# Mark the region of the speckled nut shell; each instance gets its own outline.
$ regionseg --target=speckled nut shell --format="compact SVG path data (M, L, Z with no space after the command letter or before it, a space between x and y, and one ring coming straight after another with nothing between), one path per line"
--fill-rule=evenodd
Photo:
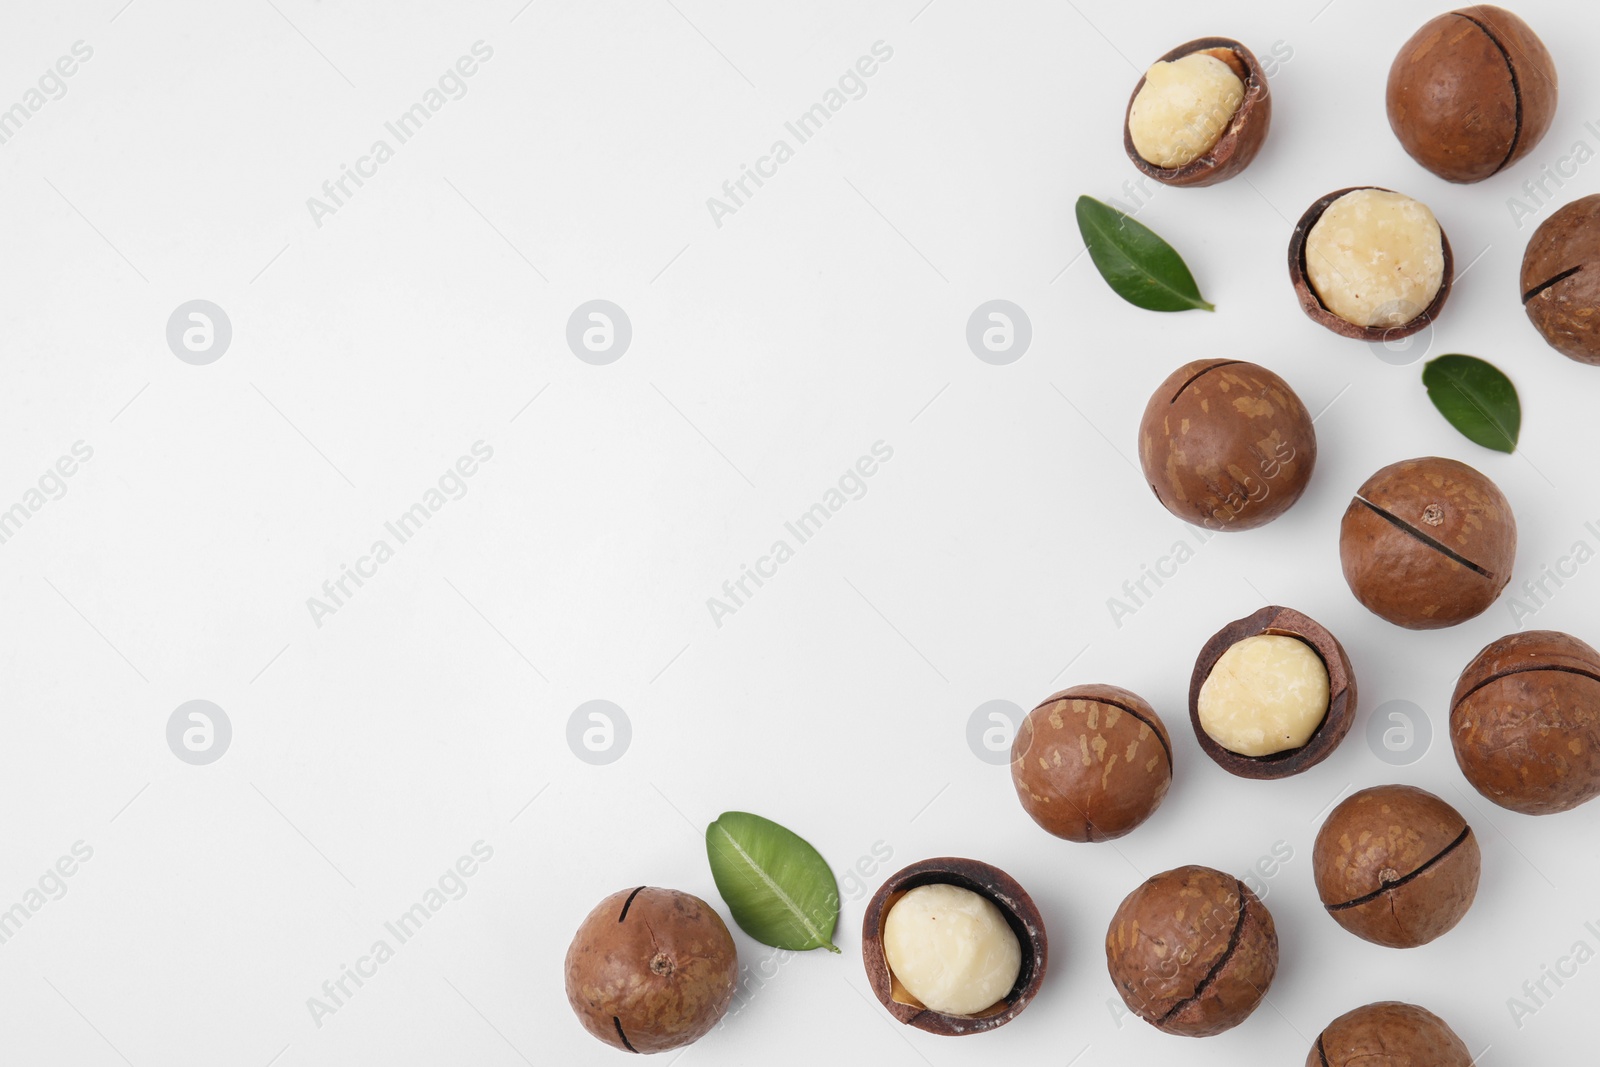
M1117 909L1106 935L1108 973L1125 1003L1140 1018L1168 1034L1195 1037L1213 1036L1237 1025L1250 1015L1266 994L1278 966L1278 942L1272 917L1257 896L1237 878L1204 866L1185 866L1153 876L1128 895Z
M1476 182L1492 176L1526 156L1551 127L1559 96L1556 70L1550 54L1533 30L1515 14L1492 5L1474 5L1441 15L1427 22L1402 46L1390 69L1386 98L1389 123L1402 146L1415 161L1441 178L1457 183Z
M1564 205L1538 227L1525 250L1520 277L1523 304L1530 321L1549 344L1563 354L1579 362L1600 366L1600 194L1593 194Z
M1600 653L1583 641L1562 632L1540 630L1511 634L1486 646L1462 672L1452 697L1450 724L1452 744L1459 767L1475 789L1500 806L1532 816L1567 811L1600 795Z
M1318 1037L1307 1057L1305 1067L1473 1067L1473 1059L1464 1043L1442 1019L1422 1007L1397 1001L1370 1003L1346 1013L1331 1021Z
M1183 44L1160 57L1160 61L1171 62L1197 52L1204 52L1227 64L1244 84L1245 94L1230 123L1211 150L1180 168L1163 168L1144 159L1135 148L1129 126L1133 103L1146 83L1142 74L1129 99L1124 122L1124 148L1129 158L1142 173L1164 184L1177 187L1202 187L1221 182L1241 172L1253 160L1265 141L1271 121L1271 98L1267 79L1255 55L1239 41L1221 37L1207 37Z
M1361 486L1344 514L1339 538L1343 572L1350 589L1365 607L1392 623L1412 629L1433 629L1455 625L1485 611L1503 590L1511 574L1517 543L1515 520L1508 501L1492 481L1470 466L1451 459L1430 457L1401 461L1379 470Z
M1480 850L1471 828L1454 808L1429 792L1406 785L1384 785L1355 792L1334 808L1319 831L1313 847L1313 872L1320 898L1326 910L1342 927L1369 942L1395 948L1409 948L1428 943L1453 928L1466 913L1475 896L1480 874Z
M986 863L972 859L941 857L916 862L888 878L867 903L862 926L862 954L868 982L880 1002L896 1020L930 1033L946 1036L961 1036L991 1031L1011 1021L1025 1009L1040 988L1048 964L1048 943L1041 915L1028 893L1006 873ZM1017 937L1022 951L1021 968L1012 990L989 1010L971 1015L955 1015L928 1010L903 989L890 971L883 945L883 926L890 909L907 891L929 884L951 884L978 894L996 904Z
M1283 514L1304 492L1316 463L1317 445L1311 416L1295 392L1279 375L1253 363L1228 358L1191 361L1170 374L1149 398L1139 429L1138 451L1144 476L1158 500L1177 518L1209 529L1235 531L1256 528Z
M1307 270L1305 246L1310 232L1330 205L1345 194L1364 189L1394 192L1379 186L1357 186L1337 190L1320 198L1307 209L1294 228L1288 248L1288 268L1290 279L1301 307L1309 318L1340 336L1371 342L1383 343L1402 339L1423 330L1439 316L1454 283L1453 254L1448 237L1441 224L1440 231L1443 260L1443 277L1439 290L1427 308L1409 322L1396 326L1363 326L1349 321L1329 310L1323 303L1311 281Z
M727 1012L740 974L735 945L719 914L702 900L688 893L651 887L640 887L611 894L589 913L571 943L565 960L565 986L569 1003L585 1029L602 1042L626 1052L656 1053L686 1046L708 1033Z
M1081 685L1053 694L1026 716L1013 742L1012 780L1022 807L1037 824L1055 836L1077 842L1103 841L1123 836L1145 821L1157 809L1172 780L1171 740L1161 718L1147 702L1130 691L1109 685Z
M1349 732L1355 717L1357 702L1357 682L1346 651L1329 630L1302 613L1282 606L1267 606L1245 618L1228 624L1205 643L1192 672L1189 699L1190 720L1199 745L1214 762L1236 776L1253 779L1277 779L1300 773L1325 760ZM1246 756L1223 747L1207 734L1201 723L1199 704L1200 692L1221 657L1236 643L1257 635L1289 636L1301 640L1317 653L1328 673L1330 699L1327 714L1304 746L1267 756Z

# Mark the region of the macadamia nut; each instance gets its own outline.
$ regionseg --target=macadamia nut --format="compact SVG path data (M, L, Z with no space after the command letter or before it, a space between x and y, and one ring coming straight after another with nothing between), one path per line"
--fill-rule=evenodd
M1357 189L1331 202L1305 239L1305 268L1317 296L1330 312L1358 326L1400 326L1412 321L1430 306L1444 282L1444 257L1440 226L1427 206L1402 194L1378 189Z
M1295 637L1263 634L1240 640L1225 651L1202 686L1198 706L1202 729L1221 746L1240 755L1265 756L1305 746L1329 709L1330 691L1328 671L1316 651Z
M1144 85L1133 102L1128 121L1128 130L1138 155L1159 167L1170 168L1185 166L1211 149L1218 141L1245 97L1244 84L1224 61L1198 51L1171 62L1158 61L1146 72Z
M891 907L883 926L883 946L889 969L905 989L931 1011L953 1014L972 1014L990 1007L1003 999L1016 982L1021 968L1021 948L1017 937L997 905L970 890L949 884L929 884L912 889Z

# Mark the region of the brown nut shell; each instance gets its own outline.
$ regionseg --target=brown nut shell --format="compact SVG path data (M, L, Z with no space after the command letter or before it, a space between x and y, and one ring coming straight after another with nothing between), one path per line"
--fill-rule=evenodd
M1170 374L1149 398L1139 429L1138 451L1145 479L1162 505L1179 519L1210 529L1228 531L1253 529L1277 518L1299 499L1310 480L1318 450L1311 416L1295 392L1278 374L1252 363L1227 358L1191 361Z
M1365 189L1394 192L1379 186L1357 186L1337 190L1318 199L1304 213L1293 230L1288 249L1288 268L1290 279L1302 309L1309 318L1340 336L1377 343L1391 342L1410 336L1429 326L1438 316L1450 293L1454 279L1453 254L1448 237L1441 224L1440 231L1443 260L1443 276L1439 290L1427 308L1409 322L1398 326L1363 326L1339 316L1325 306L1312 283L1307 269L1305 247L1311 230L1334 201L1349 193Z
M1111 920L1106 939L1107 966L1114 984L1130 1010L1161 1031L1181 1036L1206 1037L1228 1030L1246 1019L1266 995L1278 965L1278 941L1272 917L1258 897L1239 879L1208 867L1191 865L1167 871L1148 879L1124 899Z
M1048 964L1048 942L1042 917L1029 894L1005 872L979 860L941 856L914 863L889 877L866 904L862 930L862 959L870 987L885 1008L900 1022L937 1035L961 1036L990 1031L1011 1021L1026 1008L1040 988ZM929 884L951 884L978 894L996 904L1016 936L1022 951L1021 968L1013 988L1000 1001L983 1012L967 1015L942 1013L926 1008L902 987L889 968L883 944L884 923L891 908L910 890Z
M1111 685L1081 685L1061 691L1043 701L1025 717L1013 742L1011 776L1022 807L1037 824L1055 836L1077 842L1103 841L1121 837L1140 825L1156 810L1170 786L1172 771L1171 741L1163 721L1146 701L1130 691Z
M1433 629L1455 625L1485 611L1506 587L1514 563L1517 539L1515 520L1508 501L1492 481L1472 467L1451 459L1428 457L1397 462L1378 471L1361 486L1342 518L1339 548L1344 576L1355 597L1367 608L1392 623L1412 629Z
M1387 82L1386 103L1391 129L1413 160L1443 179L1459 183L1477 182L1494 175L1524 157L1542 139L1553 121L1558 97L1557 74L1550 54L1533 30L1517 15L1493 5L1472 5L1437 17L1422 26L1401 48L1392 65Z
M1214 762L1236 776L1253 779L1277 779L1300 773L1325 760L1349 732L1355 718L1357 703L1357 682L1347 652L1329 630L1301 612L1281 606L1267 606L1245 618L1227 624L1205 643L1192 671L1189 698L1190 719L1198 743ZM1257 635L1289 636L1301 640L1317 653L1328 673L1329 705L1327 714L1304 746L1267 756L1250 756L1231 751L1214 740L1202 727L1199 708L1200 691L1221 657L1236 643Z
M1473 1067L1474 1060L1464 1043L1440 1017L1419 1006L1393 1000L1368 1004L1348 1012L1331 1021L1318 1037L1308 1055L1305 1067Z
M1547 343L1566 356L1582 363L1600 366L1600 194L1592 194L1563 206L1537 228L1524 253L1519 284L1526 314Z
M1267 78L1254 54L1239 41L1221 37L1206 37L1181 45L1160 57L1160 62L1171 62L1197 52L1203 52L1227 64L1244 84L1245 93L1229 124L1209 151L1178 168L1163 168L1143 158L1135 148L1129 128L1132 107L1146 81L1142 74L1129 99L1124 124L1124 148L1129 158L1142 173L1164 184L1176 187L1203 187L1231 178L1247 167L1262 147L1270 127L1271 99Z
M604 1043L628 1052L651 1053L678 1048L698 1040L714 1027L730 1006L738 977L737 949L722 919L708 904L693 895L666 889L642 887L616 892L601 901L582 923L569 948L564 962L567 999L585 1029Z
M1455 808L1431 793L1406 785L1383 785L1357 791L1334 808L1317 834L1313 851L1313 870L1319 896L1327 912L1345 929L1370 942L1396 948L1412 948L1430 942L1456 926L1473 901L1480 878L1480 849L1471 828Z
M1476 790L1500 806L1532 816L1568 811L1600 795L1600 653L1584 642L1563 632L1540 630L1512 634L1487 645L1462 672L1451 699L1451 740L1458 765Z

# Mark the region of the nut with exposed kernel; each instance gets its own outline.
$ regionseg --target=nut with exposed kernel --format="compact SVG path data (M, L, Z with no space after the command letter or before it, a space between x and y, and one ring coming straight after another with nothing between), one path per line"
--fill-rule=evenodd
M1266 77L1254 54L1237 40L1217 37L1193 40L1170 51L1148 69L1133 90L1125 117L1124 148L1130 160L1146 175L1171 186L1202 186L1225 180L1243 170L1260 150L1270 125L1271 101Z

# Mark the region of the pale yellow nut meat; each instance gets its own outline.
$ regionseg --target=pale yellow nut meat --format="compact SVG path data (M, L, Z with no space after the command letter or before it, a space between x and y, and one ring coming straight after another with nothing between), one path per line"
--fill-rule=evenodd
M1148 71L1129 112L1128 130L1136 151L1144 160L1168 170L1186 165L1212 149L1227 128L1244 97L1244 84L1227 64L1205 53L1192 53L1171 62L1158 61Z
M893 905L885 920L882 941L889 969L908 993L934 1012L963 1015L977 1013L999 1002L1013 988L1021 969L1021 949L1018 938L995 903L969 890L945 883L915 887Z
M1360 188L1333 201L1311 229L1304 246L1308 278L1323 305L1339 317L1360 326L1399 326L1411 321L1430 306L1444 281L1443 242L1439 225L1427 205L1398 193Z
M1327 669L1313 648L1293 637L1277 635L1256 635L1237 642L1225 651L1203 684L1197 701L1201 728L1223 748L1242 755L1260 757L1304 746L1321 723L1329 707L1330 689Z

